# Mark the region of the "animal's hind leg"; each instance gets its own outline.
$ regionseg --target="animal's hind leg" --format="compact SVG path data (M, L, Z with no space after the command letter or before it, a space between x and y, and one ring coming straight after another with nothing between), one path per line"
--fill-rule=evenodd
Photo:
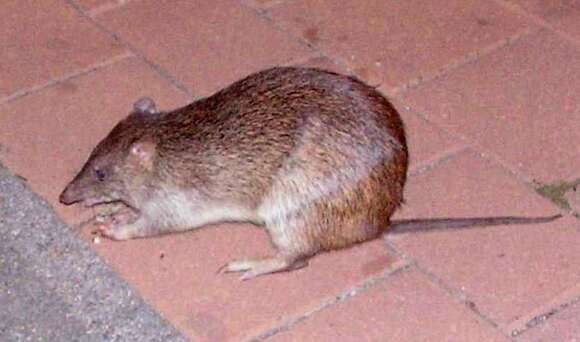
M307 262L302 259L298 259L278 253L275 257L260 259L249 259L232 261L223 266L220 270L220 272L244 272L240 280L247 280L259 276L271 273L294 270L306 266Z
M267 274L278 272L295 270L306 266L308 258L315 253L315 249L310 247L306 238L300 234L308 230L305 229L306 220L301 217L295 217L287 221L267 222L266 229L270 236L272 242L277 251L276 255L272 257L261 259L245 259L233 261L223 266L220 270L222 272L245 272L240 279L245 280Z

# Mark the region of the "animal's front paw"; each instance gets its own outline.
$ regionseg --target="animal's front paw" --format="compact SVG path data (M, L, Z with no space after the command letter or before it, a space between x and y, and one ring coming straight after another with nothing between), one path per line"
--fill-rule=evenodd
M137 236L139 231L138 227L139 217L138 213L124 205L114 205L112 206L105 206L99 209L99 211L95 219L96 222L97 232L101 235L114 240L126 240L131 238Z
M135 231L136 231L135 227L131 224L119 225L112 223L105 223L98 226L97 225L97 229L100 234L108 238L115 240L125 240L130 239L135 236L136 236Z

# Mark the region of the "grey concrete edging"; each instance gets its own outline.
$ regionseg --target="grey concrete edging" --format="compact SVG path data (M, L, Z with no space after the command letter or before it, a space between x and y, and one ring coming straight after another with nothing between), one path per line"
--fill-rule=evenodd
M136 292L105 264L86 242L75 237L71 230L57 216L51 207L28 188L24 182L13 175L0 162L0 341L187 341L182 335L142 300Z

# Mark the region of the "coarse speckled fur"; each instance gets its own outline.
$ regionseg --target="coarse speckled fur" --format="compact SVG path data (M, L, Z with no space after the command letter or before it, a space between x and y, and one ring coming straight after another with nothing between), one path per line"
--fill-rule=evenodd
M136 103L133 113L116 125L107 137L95 148L82 170L61 194L61 201L68 204L81 201L88 205L120 200L134 210L132 219L104 229L104 233L113 239L125 239L186 230L221 221L249 221L264 226L278 252L273 258L235 261L224 266L224 271L245 271L244 280L258 275L304 266L306 259L321 251L343 248L376 237L388 227L391 215L402 203L408 163L406 141L402 121L393 106L373 88L354 78L312 68L278 67L253 74L210 96L173 111L159 113L151 100L143 99Z

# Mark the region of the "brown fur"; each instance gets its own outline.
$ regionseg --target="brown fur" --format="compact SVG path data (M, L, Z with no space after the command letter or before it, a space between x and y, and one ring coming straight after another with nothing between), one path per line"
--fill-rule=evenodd
M269 69L249 76L213 95L171 112L157 112L154 103L148 99L137 101L134 112L118 124L94 150L82 170L61 194L61 201L66 204L83 201L87 204L121 201L135 210L134 220L105 229L105 235L122 239L183 230L220 220L246 220L264 225L278 251L276 256L267 260L234 262L225 266L226 271L246 271L245 278L301 266L304 260L320 251L347 247L376 237L389 225L390 216L402 202L408 159L403 123L395 109L380 93L355 78L315 69L286 67ZM208 213L207 220L197 219L203 213ZM98 172L105 173L105 179L99 179Z

